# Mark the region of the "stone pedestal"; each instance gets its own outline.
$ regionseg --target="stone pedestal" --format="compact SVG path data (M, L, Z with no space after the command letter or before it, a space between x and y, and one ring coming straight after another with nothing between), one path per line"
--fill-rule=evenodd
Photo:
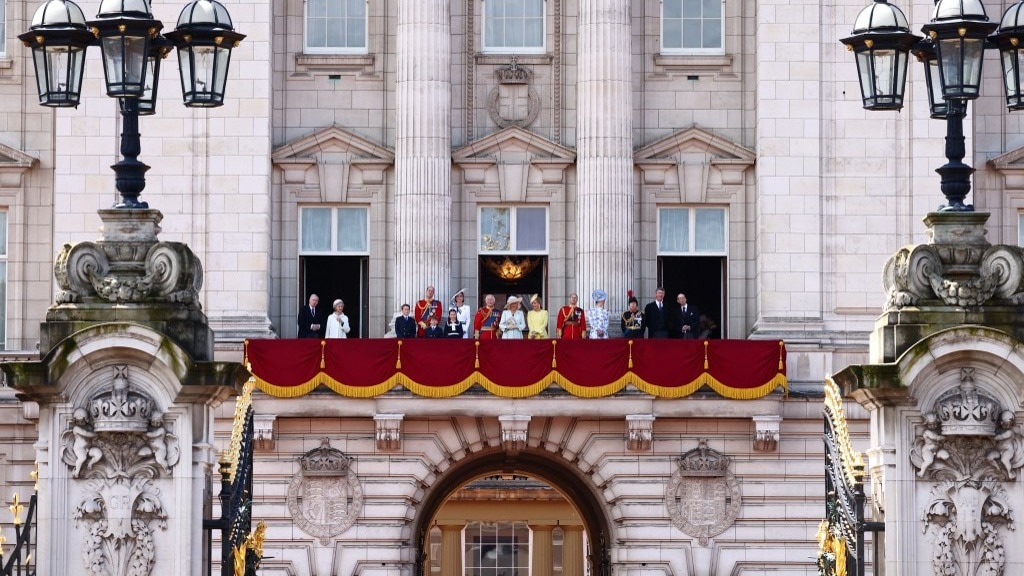
M39 438L35 445L39 474L38 546L35 555L39 573L54 576L101 574L113 576L204 573L203 506L216 458L213 445L213 408L236 392L248 375L239 363L211 363L213 338L197 300L203 268L186 245L157 241L161 214L154 210L103 210L104 239L64 247L54 267L60 292L42 327L41 360L2 364L8 385L17 390L21 399L39 404Z
M1019 306L1024 300L1024 252L1017 246L991 246L984 237L985 213L940 213L927 216L930 243L902 248L886 263L884 281L888 299L871 341L871 364L848 367L833 377L836 383L871 412L871 447L867 450L870 492L875 521L885 521L881 557L885 573L906 576L938 576L948 574L985 574L997 576L1024 573L1024 550L1014 545L1014 517L1024 509L1020 475L1024 464L1024 436L1019 423L1024 417L1024 388L1024 319Z

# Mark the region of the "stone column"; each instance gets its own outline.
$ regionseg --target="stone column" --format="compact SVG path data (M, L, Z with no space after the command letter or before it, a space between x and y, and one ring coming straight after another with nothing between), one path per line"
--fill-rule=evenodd
M462 545L462 531L464 524L444 524L440 525L442 535L440 565L441 569L441 576L463 576L463 563L464 551Z
M563 552L562 557L563 561L562 576L583 576L584 568L583 526L576 526L562 526L563 532Z
M576 277L575 290L579 292L581 305L589 309L591 291L597 288L605 290L609 297L606 307L615 313L625 308L625 295L634 280L631 266L633 250L633 168L630 0L581 0L579 10L577 108L578 119L576 209Z
M451 249L450 228L447 223L451 215L451 46L450 9L448 0L399 0L398 5L397 50L394 224L396 253L394 275L394 304L396 308L404 302L413 303L422 296L425 286L431 284L437 287L437 298L447 299Z
M553 572L553 556L552 533L555 526L551 525L531 525L530 527L533 533L532 551L531 558L531 576L552 576Z

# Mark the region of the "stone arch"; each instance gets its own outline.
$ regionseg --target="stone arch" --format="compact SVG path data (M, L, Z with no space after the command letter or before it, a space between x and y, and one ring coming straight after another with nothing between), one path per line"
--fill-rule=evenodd
M428 488L415 512L413 531L415 542L415 576L422 576L426 573L423 565L425 541L429 533L430 523L446 500L454 491L472 480L493 473L521 473L543 480L560 492L578 511L589 539L591 570L592 576L610 576L610 559L609 550L614 539L611 531L613 526L607 514L607 504L589 478L569 463L541 450L525 449L513 456L499 448L471 454L455 463Z
M905 384L911 396L922 411L928 410L944 392L960 384L960 368L971 367L975 369L975 377L981 385L998 399L1005 408L1017 410L1024 404L1024 390L1019 383L1024 382L1024 348L1016 338L1004 332L987 327L967 325L942 330L923 339L904 353L897 361L901 382Z

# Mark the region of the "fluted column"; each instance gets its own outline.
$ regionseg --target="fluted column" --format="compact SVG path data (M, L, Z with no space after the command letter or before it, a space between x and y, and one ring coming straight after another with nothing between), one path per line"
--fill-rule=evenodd
M464 552L461 537L464 524L443 524L440 526L442 533L440 560L441 576L463 576L463 562Z
M582 305L589 309L590 293L596 288L604 289L610 296L606 306L614 316L625 307L626 291L633 286L632 255L633 251L632 116L630 0L579 0L579 35L576 221L577 225L576 284Z
M438 298L445 300L449 293L449 272L451 245L449 222L451 214L450 174L451 170L451 45L450 10L448 0L398 0L396 118L394 220L389 227L394 230L396 251L394 278L396 306L404 302L413 303L422 296L426 285L436 285Z
M563 549L562 560L563 564L562 571L562 576L583 576L584 570L583 526L562 526L563 532Z
M553 554L552 533L555 526L551 525L530 525L533 535L531 557L531 576L552 576L553 572Z

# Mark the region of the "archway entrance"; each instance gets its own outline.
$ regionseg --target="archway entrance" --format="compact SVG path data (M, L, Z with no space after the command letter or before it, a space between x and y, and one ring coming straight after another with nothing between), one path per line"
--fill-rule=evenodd
M608 549L610 526L604 503L591 488L589 479L547 453L524 450L513 456L503 451L495 450L472 455L459 462L431 487L418 511L415 526L417 552L416 576L606 576L610 574Z

